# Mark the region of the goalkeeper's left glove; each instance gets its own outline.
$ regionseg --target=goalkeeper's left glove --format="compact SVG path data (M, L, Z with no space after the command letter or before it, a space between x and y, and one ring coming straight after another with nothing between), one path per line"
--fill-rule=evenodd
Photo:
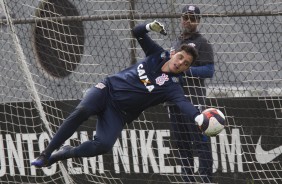
M164 27L164 25L159 22L155 20L154 22L149 23L146 25L146 29L149 31L154 31L160 33L164 35L167 35L167 33Z
M204 133L204 129L205 131L207 128L208 123L209 125L208 121L209 121L207 117L204 117L206 116L202 113L200 114L199 115L195 117L195 123L198 127L201 132Z
M199 115L195 117L195 124L199 126L200 128L204 122L204 118L203 114L199 114Z

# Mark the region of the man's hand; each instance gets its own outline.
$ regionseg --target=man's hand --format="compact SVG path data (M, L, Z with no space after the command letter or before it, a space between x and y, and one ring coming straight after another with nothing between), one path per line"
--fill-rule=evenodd
M155 21L150 23L146 25L147 30L152 31L154 31L160 33L164 35L167 35L167 33L164 27L164 25L159 22L155 20Z

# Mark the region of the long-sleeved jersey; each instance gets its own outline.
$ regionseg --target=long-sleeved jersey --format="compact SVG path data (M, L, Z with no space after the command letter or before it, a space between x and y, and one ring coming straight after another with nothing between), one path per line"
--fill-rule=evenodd
M146 55L145 59L118 73L111 76L107 77L105 82L109 89L109 93L114 106L123 114L124 121L129 123L138 117L140 113L149 107L168 101L175 103L185 115L192 120L194 120L195 116L199 114L198 110L185 98L183 90L179 82L181 75L177 74L167 73L162 72L161 69L165 62L169 61L169 53L157 44L147 35L148 31L146 29L145 25L138 25L132 31Z

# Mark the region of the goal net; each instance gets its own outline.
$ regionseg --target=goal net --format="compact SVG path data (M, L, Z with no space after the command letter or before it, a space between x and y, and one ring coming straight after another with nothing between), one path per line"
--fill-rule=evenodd
M186 183L183 163L180 155L180 151L190 151L194 165L190 174L196 181L201 183L199 153L197 149L189 150L180 150L176 144L175 132L172 128L167 109L162 105L155 106L143 112L138 119L125 127L111 152L104 155L90 158L69 159L46 168L38 169L30 165L31 161L40 154L63 121L74 109L87 90L107 76L115 73L131 65L144 58L144 53L129 31L137 24L150 22L156 19L163 23L169 33L166 37L155 33L148 33L155 41L168 50L181 32L180 23L181 9L191 1L177 0L105 0L101 1L91 0L23 0L0 0L0 61L0 183L107 183L111 184L126 183ZM206 80L207 98L204 107L214 107L220 109L226 115L227 127L217 136L211 138L210 143L212 155L212 169L213 183L265 183L274 184L282 182L282 80L282 51L281 22L282 2L278 0L252 0L248 1L214 0L197 0L192 2L200 8L202 15L199 31L210 41L214 51L215 71L213 78ZM76 145L87 140L91 140L95 134L96 117L93 116L79 128L65 144ZM192 97L191 93L187 95L188 99ZM193 132L181 132L188 135Z

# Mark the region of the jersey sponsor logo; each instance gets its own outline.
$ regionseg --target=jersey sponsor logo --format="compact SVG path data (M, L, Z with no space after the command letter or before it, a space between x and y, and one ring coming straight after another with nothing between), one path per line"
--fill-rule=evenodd
M148 80L150 79L144 79L146 80L141 80L141 81L146 87L147 84L151 84L152 83Z
M137 72L140 80L144 85L149 92L150 92L154 89L154 85L151 85L151 82L146 74L146 72L144 68L143 64L139 64L137 68Z
M164 84L165 82L169 80L168 75L164 74L162 74L162 75L156 78L156 83L160 86Z
M270 162L282 154L282 145L271 150L269 150L267 151L262 148L261 143L261 137L262 137L261 135L256 146L255 156L257 161L262 164L265 164Z

